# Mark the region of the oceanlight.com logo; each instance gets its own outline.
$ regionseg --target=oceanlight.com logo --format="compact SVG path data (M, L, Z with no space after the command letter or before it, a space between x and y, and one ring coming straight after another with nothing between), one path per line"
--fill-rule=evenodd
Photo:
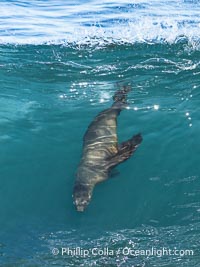
M159 249L154 247L152 247L149 249L135 249L132 247L127 247L116 249L118 250L111 249L107 247L101 248L97 247L85 249L85 248L78 247L72 248L67 247L63 247L61 248L53 248L51 251L53 255L58 256L56 255L75 257L82 257L84 258L94 256L117 256L121 255L126 256L131 256L135 257L140 256L146 256L150 257L152 256L157 257L172 256L182 257L187 256L192 256L194 255L194 251L190 249L177 249L175 248L171 249L163 247Z

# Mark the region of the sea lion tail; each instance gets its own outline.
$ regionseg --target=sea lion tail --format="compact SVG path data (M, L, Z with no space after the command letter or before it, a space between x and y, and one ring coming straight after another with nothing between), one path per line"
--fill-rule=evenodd
M114 96L113 97L113 102L114 100L113 106L114 108L118 108L121 109L126 105L127 101L127 96L128 92L132 89L131 88L128 84L127 86L122 86L122 88L121 88L115 92Z

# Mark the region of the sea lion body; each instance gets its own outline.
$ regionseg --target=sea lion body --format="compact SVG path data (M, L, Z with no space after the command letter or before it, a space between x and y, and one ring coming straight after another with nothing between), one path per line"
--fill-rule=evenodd
M124 90L120 90L115 94L114 99L114 104L109 108L105 110L98 114L89 126L84 136L83 141L83 150L81 160L77 172L73 195L74 199L74 203L78 211L83 211L90 202L93 190L96 184L105 180L108 179L110 170L121 162L127 160L142 140L142 139L140 134L123 143L119 147L117 137L117 117L120 113L123 107L124 102L127 91L126 87L124 87Z

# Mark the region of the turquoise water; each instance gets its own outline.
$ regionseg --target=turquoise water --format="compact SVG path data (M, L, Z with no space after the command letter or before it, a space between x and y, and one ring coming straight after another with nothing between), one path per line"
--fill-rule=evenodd
M200 7L198 1L168 2L160 6L162 2L125 4L112 2L99 4L95 2L80 4L78 17L75 3L66 5L61 1L38 2L2 1L4 11L1 16L0 54L0 142L1 146L0 157L1 172L0 187L0 265L5 267L12 266L95 266L150 267L199 266L200 256L200 172L199 157L200 149L198 144L200 128L199 114L200 110L200 55L198 38ZM89 124L98 113L112 105L112 96L121 84L130 84L132 89L128 96L128 106L118 118L118 134L120 143L140 131L143 136L143 142L134 155L127 161L117 167L118 174L96 187L90 204L84 213L77 213L72 202L72 193L76 170L81 156L82 138ZM126 247L140 250L163 249L193 250L194 255L135 256L120 252ZM90 255L85 257L78 255L61 255L63 248L75 248L77 247L87 250L109 248L115 255ZM64 25L73 25L76 34L76 24L85 31L81 35L73 36L71 27L64 33ZM134 37L134 24L133 13L137 22L144 21ZM23 19L28 17L38 18L38 22L29 21L29 29ZM167 14L167 7L170 3L174 17ZM49 20L58 29L54 36L55 29L48 25ZM59 249L59 255L52 255L53 248ZM99 24L93 25L94 13ZM70 19L63 16L64 11L69 13ZM14 20L18 33L11 26ZM63 34L63 41L59 38Z

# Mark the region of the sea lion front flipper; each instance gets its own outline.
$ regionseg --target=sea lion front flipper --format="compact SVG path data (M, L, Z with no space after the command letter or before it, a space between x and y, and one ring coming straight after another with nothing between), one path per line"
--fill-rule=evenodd
M117 169L114 168L110 170L109 175L110 178L114 178L118 176L120 173Z
M112 168L128 159L134 152L142 141L142 137L140 133L134 136L130 139L126 141L121 143L118 147L118 153L114 155L114 156L107 159L108 163L107 162L107 166L109 169Z

